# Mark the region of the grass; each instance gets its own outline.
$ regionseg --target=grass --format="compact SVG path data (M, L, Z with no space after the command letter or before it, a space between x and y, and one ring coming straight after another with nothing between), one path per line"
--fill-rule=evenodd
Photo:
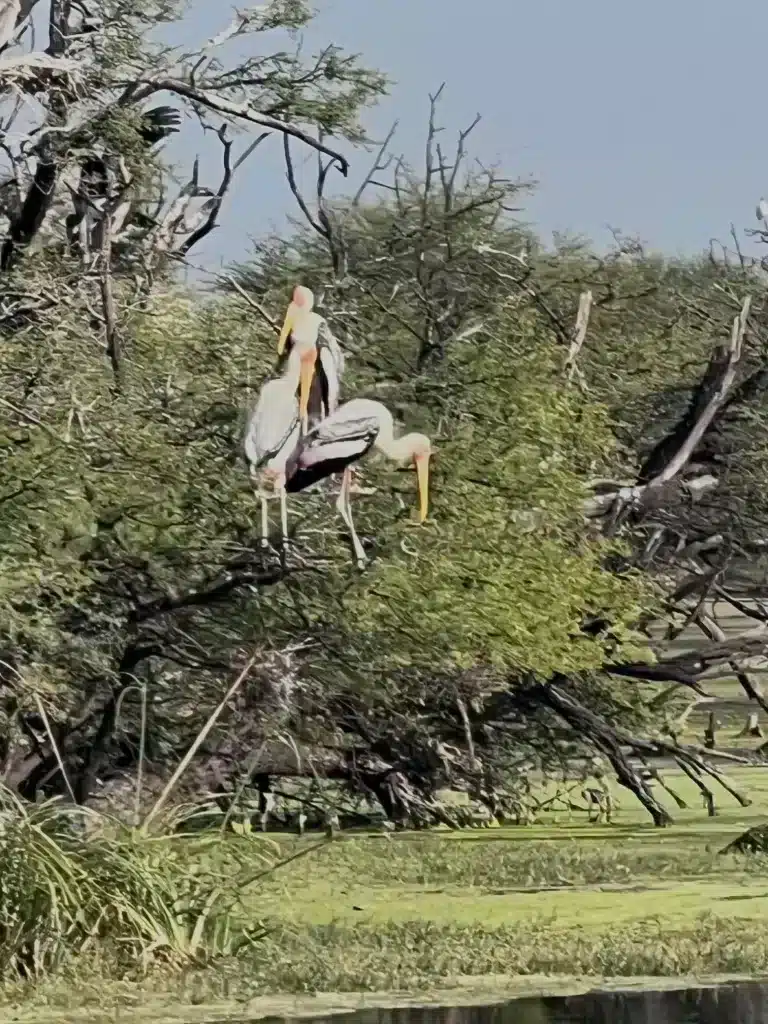
M725 796L720 817L707 820L688 781L670 771L665 776L691 804L671 829L655 830L627 795L623 797L617 821L611 826L587 824L583 815L531 827L385 835L345 834L246 886L244 876L260 874L258 864L247 860L261 849L257 840L230 835L221 847L210 837L192 853L201 877L235 881L240 902L228 906L229 935L267 921L267 933L257 942L220 950L215 957L197 956L180 940L175 957L156 957L140 969L116 974L113 963L86 951L85 958L60 964L56 974L31 982L5 982L5 1006L21 1007L35 1020L86 1020L85 1010L107 1014L119 1006L122 1019L153 1020L183 1005L190 1021L228 1013L244 1018L274 1011L287 994L461 989L482 974L488 985L516 986L551 975L575 985L575 977L768 974L768 857L722 857L718 851L747 826L768 818L768 770L739 769L730 777L755 800L746 810ZM282 859L307 852L314 840L284 835L277 840Z
M654 975L709 972L765 973L768 967L768 858L719 855L726 843L750 825L765 820L768 807L768 770L732 771L733 779L753 797L754 804L745 810L726 796L719 818L706 819L689 781L670 771L665 776L690 804L689 811L676 811L679 824L663 831L651 828L633 804L623 808L619 821L610 826L587 825L583 820L535 827L341 839L296 867L287 877L276 875L259 895L260 910L280 923L280 971L261 981L291 991L366 989L443 985L463 974L593 974Z
M240 837L215 848L215 864L208 865L215 840L214 836L184 837L168 828L158 833L126 828L105 815L54 800L31 806L0 788L0 859L4 866L0 881L0 981L25 977L37 979L96 951L118 973L153 960L168 964L231 955L253 938L253 930L243 923L236 929L234 910L241 896L238 880L252 877L256 860L268 857L265 841Z

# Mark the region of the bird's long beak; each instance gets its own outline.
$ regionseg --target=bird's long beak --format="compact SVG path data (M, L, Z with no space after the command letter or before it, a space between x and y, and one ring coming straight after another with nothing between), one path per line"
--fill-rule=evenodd
M310 392L312 382L314 375L317 352L314 347L310 352L303 356L301 360L300 371L300 414L302 418L307 415Z
M429 462L430 454L415 456L414 461L417 474L420 507L419 510L419 522L424 522L427 517L428 509L428 491L429 469Z
M281 330L278 342L278 355L282 355L285 345L294 325L296 312L295 304L291 302L288 307Z

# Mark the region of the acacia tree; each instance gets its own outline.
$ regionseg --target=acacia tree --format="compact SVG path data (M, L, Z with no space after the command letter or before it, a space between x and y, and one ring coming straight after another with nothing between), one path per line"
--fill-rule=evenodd
M77 800L88 799L98 778L136 766L140 727L148 759L158 768L179 755L222 695L226 673L256 646L260 667L200 752L199 786L227 785L239 771L264 775L280 766L255 757L265 738L283 736L294 772L317 766L376 793L394 814L439 814L434 791L445 783L492 792L523 757L547 766L596 746L660 824L668 818L626 756L668 753L696 774L717 771L664 733L637 680L674 680L697 687L703 664L660 657L649 666L638 626L657 612L660 597L683 585L680 561L647 562L648 493L683 511L686 457L662 492L639 472L643 443L625 406L666 400L662 373L647 391L623 366L617 338L631 333L650 362L661 352L682 376L693 351L705 362L733 298L708 305L709 338L689 309L721 277L621 253L600 261L572 245L547 253L510 215L527 187L488 170L464 177L465 133L453 158L440 151L433 99L424 173L387 161L385 145L351 201L330 202L325 188L343 158L327 145L332 134L359 139L354 111L383 86L381 79L330 49L309 66L280 51L226 68L210 51L181 55L148 42L146 14L121 5L86 32L61 32L66 50L45 56L46 72L24 71L47 104L45 121L10 158L19 201L9 215L0 319L2 479L0 537L6 778L26 795L63 788L53 738ZM295 503L295 555L282 561L257 549L248 479L237 462L239 410L270 368L274 319L297 277L312 285L351 356L351 392L379 398L437 444L434 524L405 535L407 481L381 466L366 471L378 492L355 503L373 562L369 575L358 576L323 494ZM201 300L174 286L171 271L216 222L238 161L262 135L234 155L229 132L233 124L253 124L282 138L288 182L307 220L307 231L261 246L254 266L236 269L232 294ZM182 123L179 108L146 107L161 90L214 129L226 163L221 183L205 195L196 167L178 195L166 200L158 143ZM235 22L229 36L302 24L304 5L280 2ZM300 195L293 168L299 144L319 153L316 200ZM627 495L614 485L587 494L586 480L630 473L629 515L616 508ZM726 662L734 652L716 649L707 663ZM735 346L752 336L738 327ZM38 713L42 694L50 725Z
M385 86L383 78L332 46L311 58L270 43L270 32L295 32L307 22L310 9L300 0L278 0L237 16L216 38L185 52L155 41L155 30L181 16L175 2L133 3L126 0L95 6L50 0L46 51L0 59L8 106L0 140L7 164L0 284L0 622L5 721L0 748L6 781L31 798L40 787L64 791L53 741L67 768L66 786L79 801L87 798L104 763L135 763L129 724L138 688L149 687L148 753L161 760L186 739L190 705L204 711L216 704L225 675L247 647L274 648L273 641L247 623L235 630L231 614L296 568L265 562L251 542L251 500L237 461L237 413L247 381L268 368L263 336L241 312L199 309L171 284L172 261L186 255L217 224L233 176L258 145L285 135L320 153L346 174L347 162L325 139L359 139L357 112ZM197 121L222 153L222 178L209 189L202 184L197 164L174 195L158 146L186 121ZM34 42L25 6L9 38ZM227 62L227 44L233 40L250 56ZM186 690L169 666L183 667ZM175 106L150 106L164 94ZM236 133L258 133L238 144Z
M327 201L321 172L313 201L299 193L286 144L287 175L308 226L291 240L271 240L258 248L253 263L238 268L239 284L270 304L298 278L317 289L324 312L352 354L351 393L383 399L416 430L438 423L437 533L395 557L350 608L352 625L339 645L349 682L338 693L335 719L425 790L488 770L498 778L522 735L538 750L543 729L550 758L568 738L599 748L660 825L669 820L625 755L672 757L695 780L715 808L707 781L723 776L694 746L677 744L674 719L659 715L656 688L643 693L639 683L672 682L699 691L702 676L735 671L750 697L759 690L742 666L765 646L753 636L724 643L703 602L731 567L735 534L757 539L746 505L762 439L746 453L734 441L717 479L700 454L727 435L740 403L753 400L761 343L744 269L720 269L711 262L647 259L639 246L617 236L617 250L602 258L565 239L550 253L506 215L526 186L489 172L464 177L465 132L450 160L440 148L432 97L424 168L421 176L385 154L388 138L352 200ZM671 640L684 622L698 621L715 643L694 656L671 657L666 642L656 644L653 665L639 659L638 629L660 614L669 615ZM702 562L737 501L742 512L729 527L728 555L716 571ZM461 743L466 757L434 757L440 742ZM379 543L388 530L381 520L363 519L359 514ZM384 197L365 202L367 188L380 189ZM338 613L323 628L339 627Z

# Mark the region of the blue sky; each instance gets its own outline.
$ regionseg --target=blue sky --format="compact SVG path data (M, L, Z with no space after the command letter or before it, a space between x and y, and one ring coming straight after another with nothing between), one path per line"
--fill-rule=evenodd
M363 57L396 80L390 95L365 119L373 136L382 137L393 120L400 118L397 147L413 164L421 161L429 93L446 81L441 113L446 139L480 112L484 118L473 135L472 152L485 163L498 162L509 176L532 176L541 183L526 212L546 238L557 230L585 234L602 246L609 240L608 225L640 237L652 248L683 254L704 249L712 236L726 240L732 220L739 229L755 226L754 207L762 194L768 195L768 103L764 67L768 10L762 0L647 0L640 4L622 0L391 0L316 0L317 19L304 36L308 52L332 42ZM279 143L274 138L245 166L215 235L198 252L198 261L211 265L246 254L249 237L281 228L292 203L282 169ZM210 36L227 22L230 8L211 0L193 0L177 40L192 41ZM190 131L173 146L173 159L192 159L201 141ZM366 167L367 156L354 158L351 180ZM313 165L298 174L311 184ZM202 166L215 177L216 166L205 159Z

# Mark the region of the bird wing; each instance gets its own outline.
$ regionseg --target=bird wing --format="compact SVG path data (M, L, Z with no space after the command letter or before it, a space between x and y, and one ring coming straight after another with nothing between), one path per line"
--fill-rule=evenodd
M142 112L139 133L147 144L153 145L166 138L170 134L178 132L182 119L181 114L176 108L161 105Z
M327 321L324 318L319 325L318 336L318 347L322 355L322 350L325 349L329 354L335 369L335 374L339 382L343 375L345 367L345 359L343 351L338 341L328 325Z
M302 490L319 480L340 471L366 454L374 444L380 428L379 419L370 415L343 415L345 411L343 407L320 423L303 438L288 458L286 468L287 488L289 492Z
M363 442L369 446L376 440L380 427L380 422L374 415L362 413L348 413L345 405L324 420L307 434L302 444L302 452L317 449L322 450L341 442Z
M257 468L276 455L289 443L299 424L299 406L295 393L289 396L281 380L269 382L262 390L252 411L248 417L243 443L246 457L251 465Z

